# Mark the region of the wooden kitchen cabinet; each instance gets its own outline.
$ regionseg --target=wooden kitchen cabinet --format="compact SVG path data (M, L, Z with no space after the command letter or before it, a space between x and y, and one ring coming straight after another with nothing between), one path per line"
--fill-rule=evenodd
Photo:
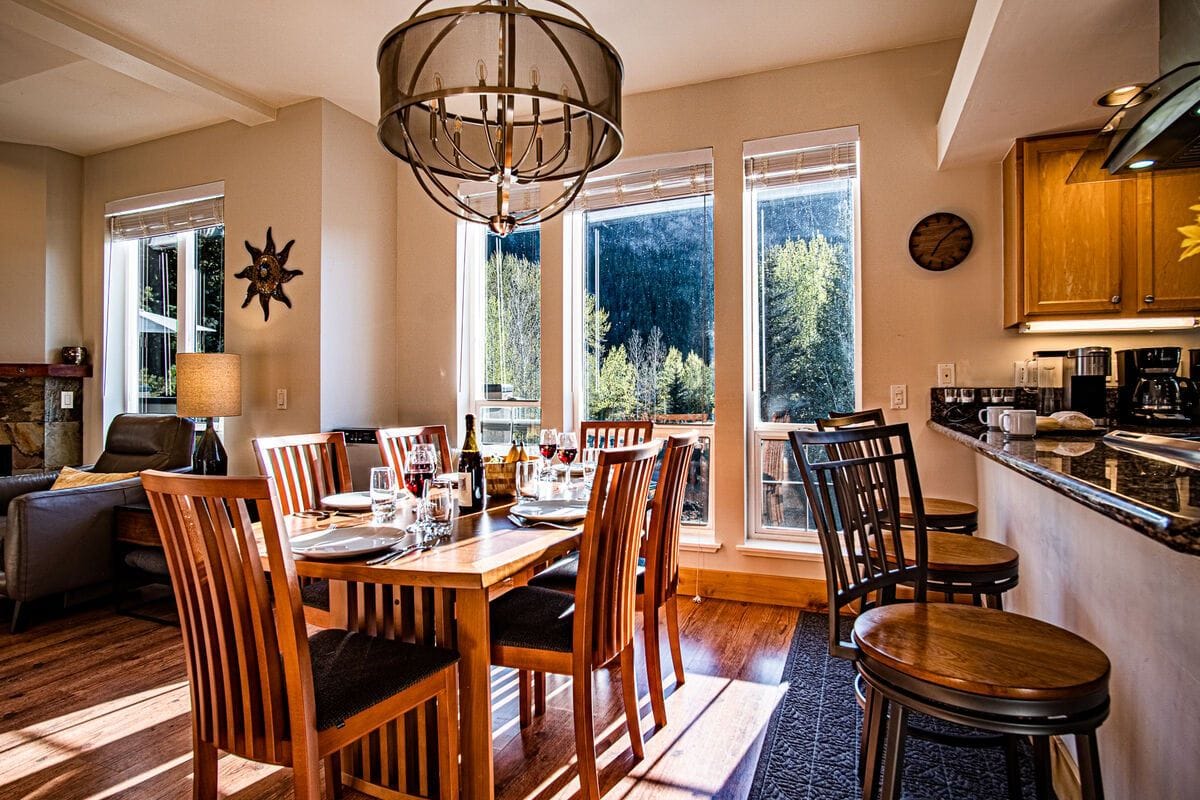
M1200 308L1200 255L1195 255L1181 261L1183 234L1178 230L1182 227L1200 224L1197 220L1200 213L1190 208L1200 204L1200 171L1167 171L1140 175L1137 179L1140 222L1136 301L1138 314L1193 312Z

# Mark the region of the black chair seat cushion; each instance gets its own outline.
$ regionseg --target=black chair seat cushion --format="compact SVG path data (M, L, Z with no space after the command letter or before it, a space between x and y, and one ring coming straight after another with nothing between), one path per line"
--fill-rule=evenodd
M328 580L320 579L301 584L301 597L303 605L325 611L330 611L330 584Z
M361 633L327 628L308 638L314 685L317 731L325 730L340 726L345 720L382 702L458 661L458 654L450 650L375 637Z
M568 653L572 651L574 616L574 595L542 587L525 586L514 588L490 603L491 640L493 645L554 651Z
M579 555L576 553L561 560L529 580L528 585L573 593L575 590L579 567ZM644 594L644 583L645 559L639 559L636 581L636 590L638 594Z

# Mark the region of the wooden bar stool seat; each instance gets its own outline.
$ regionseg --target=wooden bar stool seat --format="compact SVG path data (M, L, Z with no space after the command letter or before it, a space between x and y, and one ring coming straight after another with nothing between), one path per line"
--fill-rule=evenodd
M1016 550L1004 544L986 539L951 533L928 531L927 536L927 586L929 591L944 594L950 603L956 595L969 595L979 604L985 601L992 608L1002 608L1002 594L1018 584L1019 555ZM916 565L915 531L904 529L900 534L906 566ZM889 561L894 561L895 553L890 550L887 554ZM872 542L870 550L875 555L876 549Z
M961 501L926 496L923 500L927 530L966 534L974 533L978 528L978 509L975 505ZM911 526L915 519L910 498L901 496L899 506L899 515L902 523Z

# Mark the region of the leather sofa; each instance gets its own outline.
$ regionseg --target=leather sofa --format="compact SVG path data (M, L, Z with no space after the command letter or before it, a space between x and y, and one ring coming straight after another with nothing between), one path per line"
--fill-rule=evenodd
M12 601L12 632L20 631L27 602L54 595L69 599L73 592L109 582L114 576L113 541L113 507L146 501L139 477L91 486L51 490L58 472L0 477L0 534L3 540L0 596ZM132 472L145 469L190 470L195 428L191 420L168 415L122 414L113 419L107 434L105 448L95 464L81 469L104 473Z

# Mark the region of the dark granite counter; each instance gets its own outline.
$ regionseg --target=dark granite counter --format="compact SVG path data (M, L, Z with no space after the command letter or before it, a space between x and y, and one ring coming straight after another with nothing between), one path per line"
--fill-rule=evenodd
M1001 434L987 434L982 425L967 423L951 426L928 421L931 429L1171 548L1181 552L1200 555L1200 470L1177 466L1111 448L1095 436L1040 434L1034 440L1005 441Z

